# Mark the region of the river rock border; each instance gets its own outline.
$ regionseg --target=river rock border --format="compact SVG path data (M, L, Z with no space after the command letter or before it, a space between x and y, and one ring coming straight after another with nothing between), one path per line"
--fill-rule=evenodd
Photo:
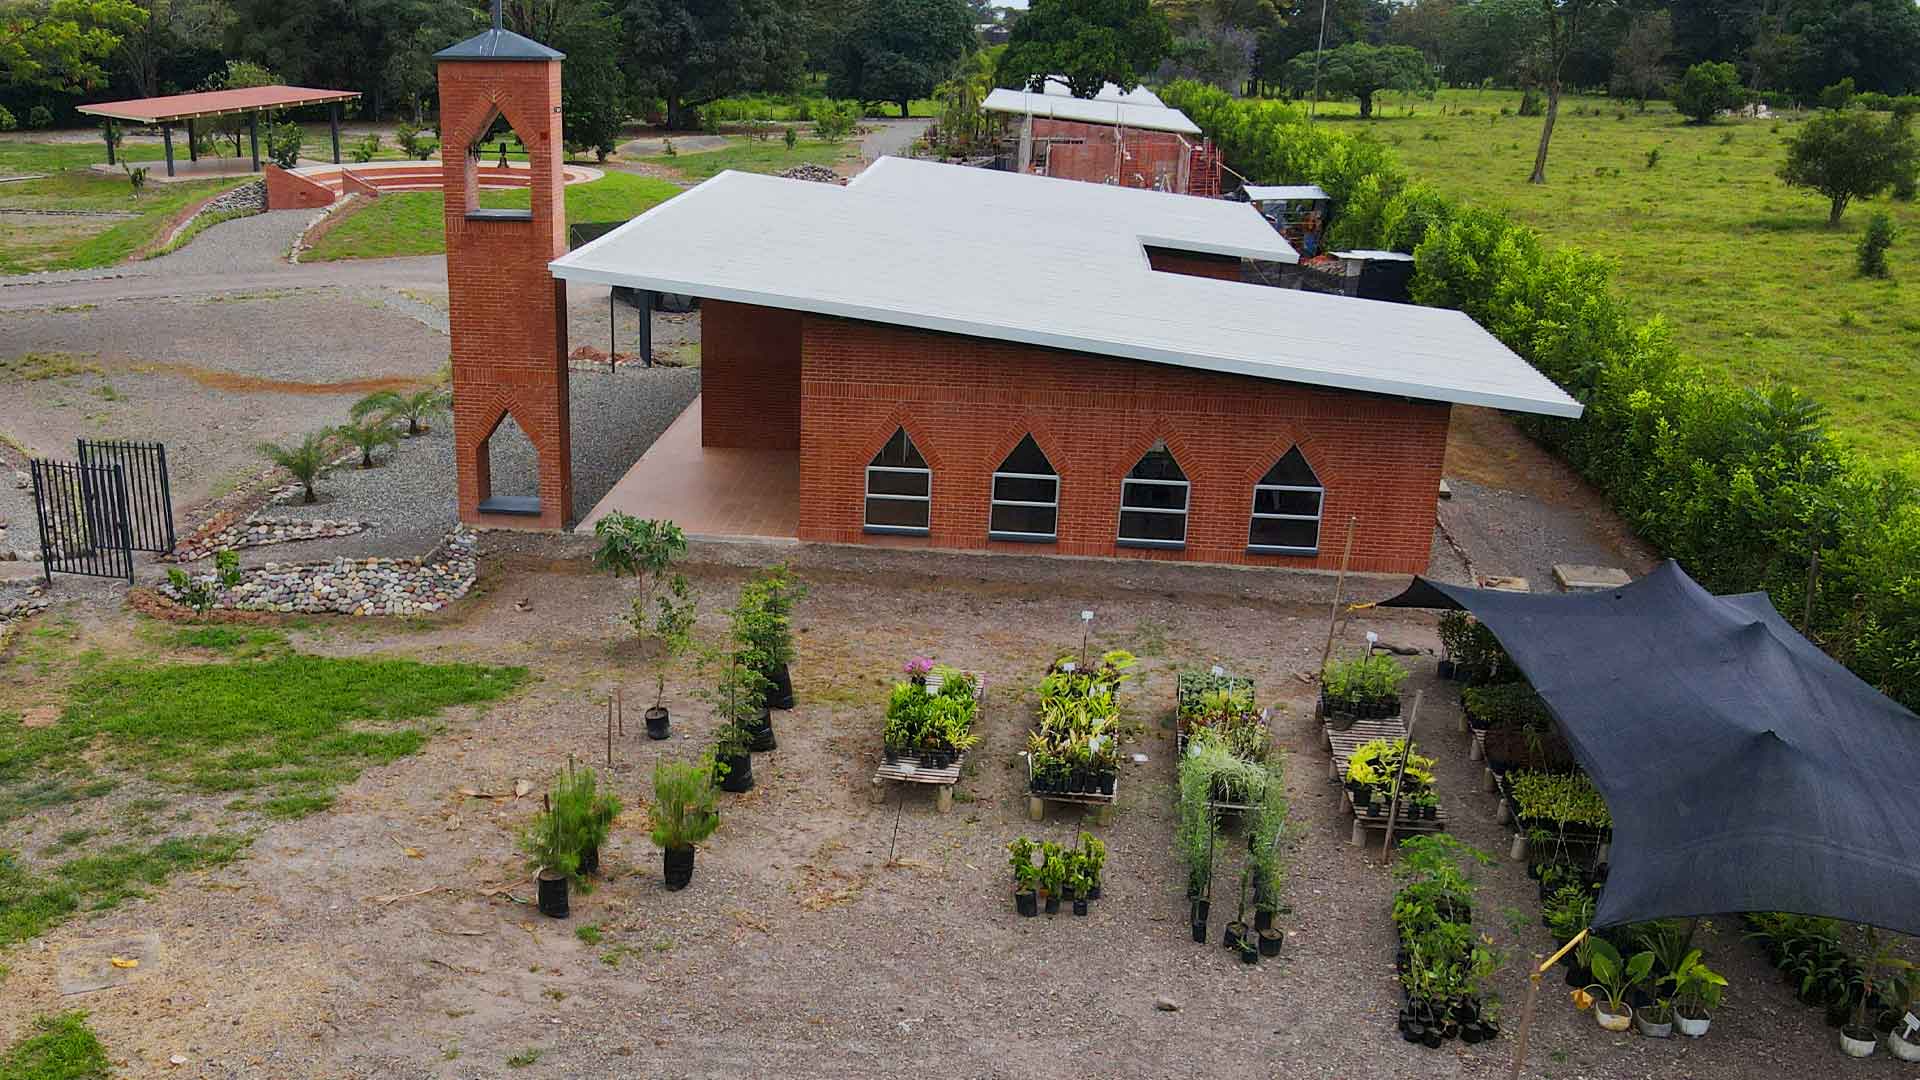
M45 610L52 603L39 585L26 589L24 597L12 599L0 599L0 653L4 653L27 619Z
M384 615L410 616L436 611L467 594L477 576L476 535L463 527L456 527L435 551L420 559L335 559L326 563L294 564L268 563L261 567L242 571L239 585L218 589L213 607L220 609L290 613L332 613L365 616ZM182 599L169 584L160 584L157 591L176 601Z
M188 544L181 545L166 561L188 563L204 559L218 552L353 535L372 527L369 523L349 520L268 518L251 516L210 533L195 536Z

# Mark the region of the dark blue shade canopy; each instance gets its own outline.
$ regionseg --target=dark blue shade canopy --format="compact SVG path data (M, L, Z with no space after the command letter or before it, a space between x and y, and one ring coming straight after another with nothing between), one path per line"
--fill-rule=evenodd
M1463 587L1417 578L1405 592L1381 606L1467 609L1493 632L1551 709L1576 758L1606 799L1614 821L1610 874L1600 897L1594 926L1730 912L1779 911L1838 918L1910 934L1920 933L1920 718L1855 676L1792 628L1763 593L1713 597L1670 560L1639 581L1615 590L1567 595L1519 593Z

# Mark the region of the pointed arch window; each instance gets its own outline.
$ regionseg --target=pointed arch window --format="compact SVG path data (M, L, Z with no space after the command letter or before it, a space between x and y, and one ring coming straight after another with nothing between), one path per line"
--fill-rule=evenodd
M1117 543L1121 546L1183 548L1185 543L1190 486L1185 474L1164 442L1157 442L1130 471L1123 481Z
M1255 485L1248 546L1250 551L1261 553L1307 555L1317 554L1324 490L1318 478L1296 445L1279 459Z
M929 535L931 472L924 458L902 427L898 429L875 456L866 471L864 528L866 532L907 535Z
M989 538L997 540L1043 543L1056 541L1059 498L1059 476L1032 436L1027 434L992 475Z

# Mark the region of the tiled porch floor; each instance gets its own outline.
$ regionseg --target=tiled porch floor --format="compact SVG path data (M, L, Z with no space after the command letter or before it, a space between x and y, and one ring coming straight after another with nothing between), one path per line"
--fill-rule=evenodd
M638 517L671 520L693 537L796 538L799 508L798 452L703 447L700 442L702 399L697 396L576 528L578 532L591 533L597 520L616 509Z

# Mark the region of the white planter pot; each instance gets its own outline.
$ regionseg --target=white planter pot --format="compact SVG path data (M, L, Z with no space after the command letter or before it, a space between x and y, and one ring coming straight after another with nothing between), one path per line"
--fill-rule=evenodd
M1902 1061L1911 1062L1920 1061L1920 1042L1910 1042L1896 1034L1888 1034L1885 1041L1888 1051L1896 1058Z
M1860 1058L1870 1057L1878 1044L1871 1039L1863 1040L1852 1038L1843 1029L1839 1034L1840 1047L1849 1057Z
M1617 1014L1609 1012L1607 1002L1596 1002L1594 1009L1597 1022L1604 1029L1611 1032L1626 1032L1631 1027L1633 1016L1632 1007L1624 1004L1621 1005L1622 1012Z
M1651 1038L1667 1038L1671 1036L1673 1029L1671 1013L1668 1020L1656 1022L1650 1019L1652 1012L1635 1014L1635 1025L1643 1036Z
M1674 1019L1674 1027L1681 1035L1691 1038L1697 1038L1705 1035L1709 1030L1711 1023L1710 1015L1697 1018L1690 1018L1676 1011Z

